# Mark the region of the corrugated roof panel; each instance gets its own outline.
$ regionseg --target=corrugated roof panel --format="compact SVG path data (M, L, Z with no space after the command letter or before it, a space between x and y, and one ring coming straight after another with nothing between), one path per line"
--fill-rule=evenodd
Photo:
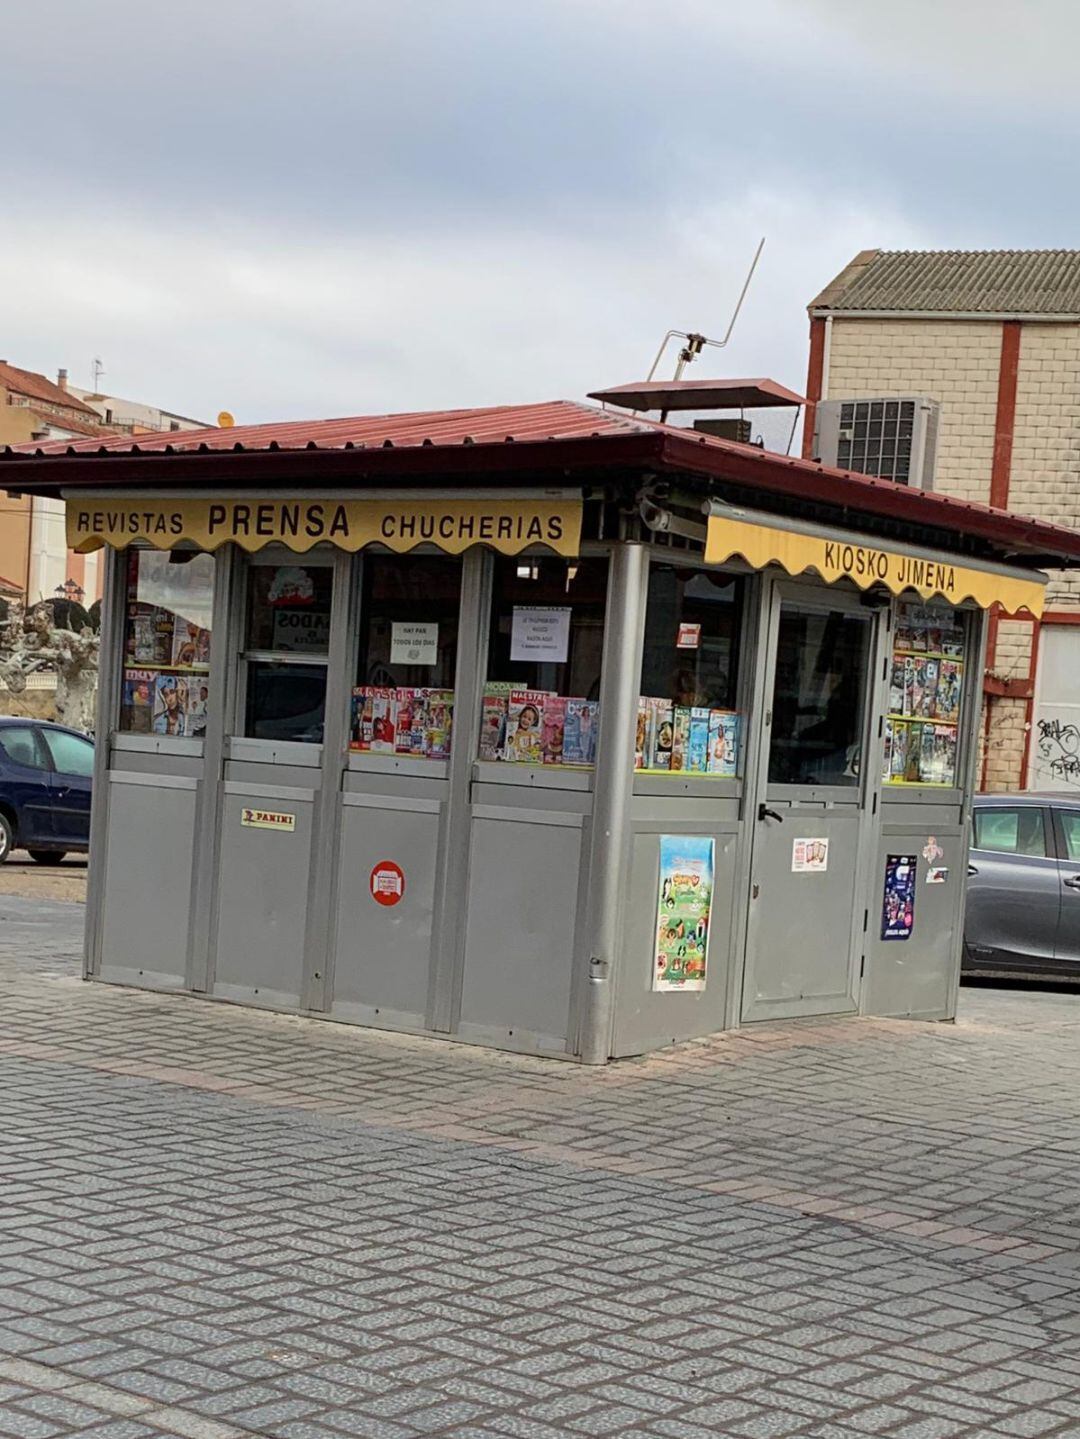
M1042 250L1038 251L942 251L863 252L811 303L810 310L1007 315L1059 315L1080 317L1080 250Z
M194 451L341 449L355 447L481 444L572 438L640 432L640 422L574 402L556 401L540 404L301 421L183 431L113 435L87 440L63 440L9 447L15 452L47 455L113 453L188 453Z

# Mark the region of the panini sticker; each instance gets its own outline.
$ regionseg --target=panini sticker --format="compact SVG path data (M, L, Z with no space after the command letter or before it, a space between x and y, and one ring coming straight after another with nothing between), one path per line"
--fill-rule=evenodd
M291 832L295 830L295 814L244 807L241 816L241 824L246 827L250 827Z

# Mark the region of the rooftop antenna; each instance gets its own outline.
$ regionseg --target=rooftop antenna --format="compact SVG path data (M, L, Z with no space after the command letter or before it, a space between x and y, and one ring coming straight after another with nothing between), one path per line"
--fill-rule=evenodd
M100 357L95 357L92 361L92 390L94 394L100 394L100 380L105 372L103 362Z
M672 382L679 382L687 365L695 360L706 346L720 348L726 347L730 339L765 243L765 237L761 237L723 339L713 340L699 333L670 330L666 333L647 377L648 383L653 380L669 343L673 337L686 341L681 349ZM661 411L661 423L666 421L668 411Z

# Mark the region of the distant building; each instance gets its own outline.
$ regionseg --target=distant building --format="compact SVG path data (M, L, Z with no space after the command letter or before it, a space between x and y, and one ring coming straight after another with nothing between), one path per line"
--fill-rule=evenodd
M0 491L0 574L6 579L5 597L19 594L29 603L56 597L61 591L87 605L100 597L97 555L77 555L66 548L63 502L52 499L12 497ZM66 370L60 370L55 384L43 375L0 361L0 446L50 440L83 438L114 433L92 407L68 388Z
M804 456L814 456L817 401L923 396L940 403L932 484L938 493L1080 527L1080 251L904 252L864 250L809 304L811 330ZM983 788L991 789L1080 787L1080 727L1080 688L1080 577L1052 575L1042 623L1002 616L991 619L985 680ZM844 450L832 460L875 473L892 474L878 450L872 459L875 419L867 412L854 417L868 433L843 430L844 445L861 446L869 438L870 450Z
M119 433L162 432L208 428L205 422L139 402L90 392L69 385L66 369L59 369L56 381L0 360L0 447L30 442L82 438ZM13 498L0 491L0 586L0 597L22 596L30 604L64 594L88 606L101 596L97 554L80 555L66 549L64 502L53 499Z
M210 422L185 416L154 406L110 395L84 390L70 385L69 392L88 405L111 430L132 433L141 431L164 432L211 428Z

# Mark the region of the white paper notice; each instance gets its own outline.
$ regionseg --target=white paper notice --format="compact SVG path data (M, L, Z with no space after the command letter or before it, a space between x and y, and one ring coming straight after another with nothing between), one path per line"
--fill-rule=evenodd
M558 606L546 607L529 607L515 606L513 612L510 657L512 661L538 661L564 663L568 655L571 608Z
M805 838L793 840L791 871L796 873L819 872L827 872L829 840L825 838Z
M416 622L392 622L390 664L410 664L433 667L438 661L438 623Z

